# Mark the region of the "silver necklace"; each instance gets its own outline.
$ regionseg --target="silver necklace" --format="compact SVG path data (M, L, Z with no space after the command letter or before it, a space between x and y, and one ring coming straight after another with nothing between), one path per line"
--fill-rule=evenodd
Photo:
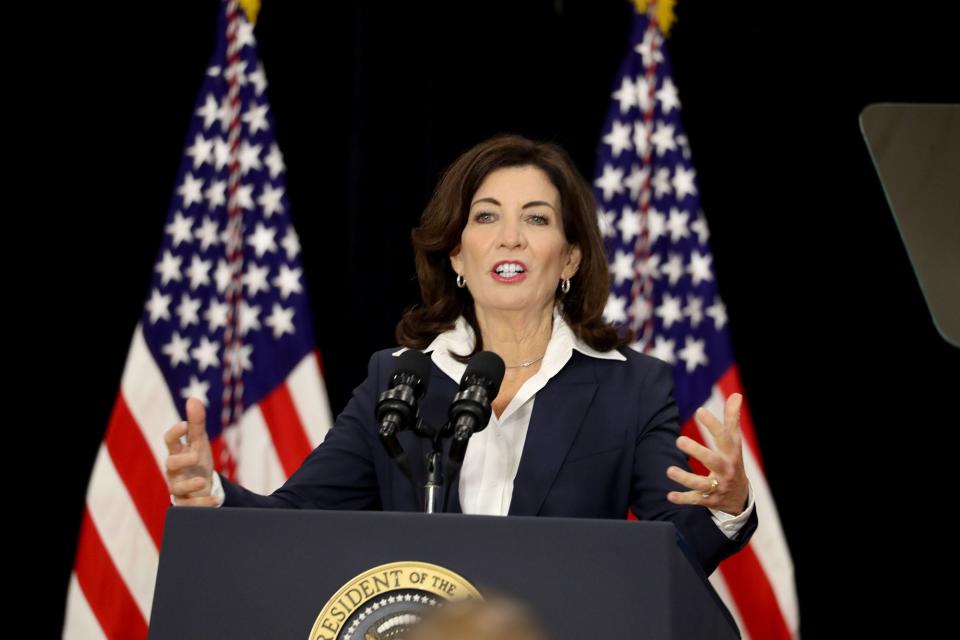
M543 359L545 353L538 358L520 364L514 365L506 365L506 368L523 368L528 367L533 364Z

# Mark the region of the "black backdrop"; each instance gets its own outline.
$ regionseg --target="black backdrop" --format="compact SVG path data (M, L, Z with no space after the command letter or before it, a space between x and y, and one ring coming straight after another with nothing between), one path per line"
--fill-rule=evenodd
M926 1L885 9L874 3L727 3L682 1L669 45L711 234L716 270L771 486L795 561L804 635L818 637L838 628L861 632L934 622L946 599L925 585L926 566L954 569L943 530L955 498L947 427L956 427L960 352L944 343L933 327L860 135L857 114L871 101L959 102L955 24L938 2ZM442 168L469 146L500 131L557 141L568 149L589 178L614 73L625 50L632 6L620 1L555 0L407 3L296 3L267 0L256 28L306 268L305 277L334 412L341 410L373 350L394 344L393 327L402 309L417 300L409 235ZM24 476L40 512L27 529L38 555L30 556L29 598L44 603L36 628L44 636L58 634L86 482L111 410L132 332L142 310L194 100L215 41L217 0L166 3L84 4L34 18L35 31L11 66L36 72L29 89L10 96L35 113L50 136L31 136L19 168L39 181L14 216L59 268L49 277L40 266L23 265L20 276L47 348L27 354L15 372L40 394L24 420L33 442Z

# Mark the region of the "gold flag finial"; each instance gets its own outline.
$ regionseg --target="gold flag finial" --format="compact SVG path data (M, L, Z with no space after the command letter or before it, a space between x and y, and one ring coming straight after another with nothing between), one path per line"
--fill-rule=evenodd
M646 14L651 4L654 5L656 21L662 33L667 36L671 27L676 20L676 16L674 12L674 7L677 0L633 0L637 12L641 14Z
M260 0L238 0L241 6L245 12L250 23L255 25L256 20L261 4Z

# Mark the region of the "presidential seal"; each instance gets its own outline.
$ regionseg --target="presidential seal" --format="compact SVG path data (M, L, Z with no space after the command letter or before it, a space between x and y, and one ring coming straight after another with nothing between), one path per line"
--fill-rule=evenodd
M482 599L476 588L458 574L437 565L420 562L410 561L391 563L375 567L355 577L332 596L318 616L309 635L309 640L402 640L408 630L418 622L428 610L441 606L445 601L469 598Z

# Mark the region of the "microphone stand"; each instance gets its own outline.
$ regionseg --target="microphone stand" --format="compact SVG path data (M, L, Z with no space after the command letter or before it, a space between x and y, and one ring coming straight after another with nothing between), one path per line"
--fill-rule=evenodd
M422 502L424 513L431 514L445 512L449 488L444 493L444 476L442 470L442 463L443 451L441 442L444 435L449 429L445 428L438 430L433 428L421 418L412 430L417 436L429 440L432 445L432 451L426 455L425 463L426 469L426 482L423 489L423 498Z
M427 455L426 465L427 467L427 480L424 489L424 513L433 514L444 510L444 502L440 502L443 486L443 477L440 470L442 454L436 450Z

